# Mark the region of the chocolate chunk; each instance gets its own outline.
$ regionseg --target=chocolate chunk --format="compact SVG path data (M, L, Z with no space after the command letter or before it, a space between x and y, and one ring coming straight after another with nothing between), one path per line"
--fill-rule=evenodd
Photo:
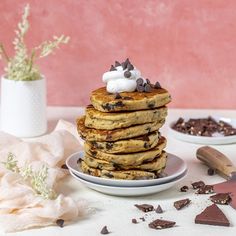
M182 209L184 207L189 205L191 201L189 201L191 200L187 198L185 199L184 199L177 201L174 202L174 207L178 210Z
M202 181L199 181L195 182L191 184L193 188L194 189L198 189L203 186L205 186L205 183Z
M60 167L63 169L68 170L68 168L66 164L64 164Z
M129 71L134 69L134 67L130 62L127 66L127 70L129 70Z
M130 78L132 75L130 71L125 71L124 74L125 79L126 78Z
M159 82L157 81L154 86L154 88L159 89L161 88L161 86Z
M145 89L143 85L137 85L137 91L140 92L144 92Z
M230 222L229 221L222 211L220 210L216 204L212 204L212 205L207 207L204 211L195 217L195 223L198 224L216 225L221 226L230 226Z
M140 204L142 205L135 204L136 207L140 210L144 212L147 212L155 210L154 209L154 207L152 205L148 204Z
M121 66L121 63L117 61L115 61L115 67Z
M211 185L206 185L202 186L199 188L198 189L196 192L198 194L207 194L214 193L213 186Z
M64 228L64 220L62 219L57 219L56 222L57 225L62 228L63 226Z
M110 142L107 142L106 144L106 148L107 150L111 150L113 147L114 143Z
M155 220L149 224L149 227L155 229L163 229L173 227L176 223L176 222L164 220L158 219Z
M151 88L150 84L145 84L144 89L145 92L151 92Z
M138 223L136 219L132 219L132 223L137 224Z
M163 211L163 210L159 204L158 206L155 211L155 212L159 214L164 212Z
M207 172L209 176L211 176L215 174L215 170L211 168L209 168Z
M180 189L181 192L187 192L189 189L189 187L185 185L186 186L182 186Z
M101 231L100 233L103 234L109 234L109 232L107 228L107 226L104 226Z
M116 71L117 69L112 65L111 64L110 71Z
M143 85L143 79L142 78L138 78L136 81L137 85Z
M121 99L122 97L119 93L115 93L115 99Z
M226 205L229 204L229 203L231 200L230 194L228 193L220 193L216 194L212 196L210 196L210 200L216 204Z

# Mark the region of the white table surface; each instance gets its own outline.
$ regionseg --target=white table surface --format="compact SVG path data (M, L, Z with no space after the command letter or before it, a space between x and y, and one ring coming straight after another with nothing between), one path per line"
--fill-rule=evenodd
M195 156L196 151L201 145L187 143L177 140L170 136L168 136L167 125L162 128L162 134L168 138L168 144L166 150L180 157L185 160L188 166L188 176L174 187L161 193L143 197L117 197L105 195L89 189L69 176L65 180L61 185L61 191L71 195L76 199L85 199L89 202L89 206L94 208L94 212L85 219L80 219L74 223L61 228L53 226L38 229L34 229L16 233L11 235L32 235L36 236L41 235L47 236L55 235L59 236L61 235L90 236L101 235L100 231L105 224L111 232L109 235L116 236L129 236L160 235L164 236L171 235L179 236L186 235L204 235L209 236L224 235L228 236L232 235L236 235L236 211L229 206L219 206L231 222L231 226L227 227L211 226L194 224L194 217L198 214L207 206L212 203L208 200L209 195L198 196L191 189L186 193L179 192L179 188L184 185L190 186L191 182L202 180L209 184L211 184L223 181L223 179L217 175L211 176L207 176L207 168L198 161ZM48 112L49 130L52 130L59 119L63 119L73 122L77 117L83 113L84 109L73 107L49 107ZM221 115L226 117L236 118L236 111L224 110L196 110L170 109L166 124L178 118L183 115L191 117L201 116L205 117L209 115ZM162 217L163 219L176 221L176 225L174 228L159 230L150 229L147 224L155 219ZM145 214L137 209L133 204L142 204L147 203L157 206L159 203L164 211L163 215L153 212ZM225 154L236 164L236 143L229 145L220 145L214 146ZM173 206L173 202L185 198L190 198L192 202L187 208L177 211ZM136 218L140 223L136 224L131 223L132 218ZM138 217L146 217L146 222L141 222Z

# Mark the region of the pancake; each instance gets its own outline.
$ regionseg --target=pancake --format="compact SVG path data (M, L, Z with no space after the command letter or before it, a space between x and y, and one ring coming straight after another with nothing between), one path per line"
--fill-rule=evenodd
M160 155L165 147L166 145L166 139L162 136L156 147L147 151L134 153L122 154L113 154L102 152L92 147L86 142L85 141L84 147L85 153L94 158L103 160L117 164L129 166L134 165L139 165L143 163L143 162L152 161L155 157Z
M83 161L81 161L80 166L83 172L91 175L94 176L112 179L117 179L132 180L149 179L153 179L158 178L159 172L160 174L163 170L161 169L157 171L153 172L138 170L130 170L118 171L114 171L102 170L90 167Z
M93 106L88 106L86 110L85 126L91 128L99 129L112 130L117 128L121 128L133 126L133 125L149 123L154 122L158 120L164 119L167 115L167 107L163 107L155 109L147 110L143 110L127 112L119 112L107 113L96 110Z
M114 141L115 142L107 142L91 141L87 141L90 146L103 152L110 153L127 153L138 152L148 150L154 148L157 144L158 143L160 134L156 131L142 136L141 136L130 139Z
M101 170L138 170L153 171L157 171L164 168L166 164L166 160L167 156L166 152L163 151L160 155L160 156L155 157L152 161L143 163L139 165L134 165L128 166L120 164L119 165L112 162L110 162L98 159L92 157L87 154L85 154L84 161L88 166L93 168L97 168Z
M111 130L101 130L90 128L85 127L85 116L83 116L77 119L77 128L78 132L82 138L88 141L114 141L133 138L133 137L137 137L143 135L156 131L160 128L161 128L165 121L164 119L160 120L156 120L155 122L138 125L131 126L126 128L122 128Z
M152 88L150 92L124 92L120 93L121 98L117 99L116 98L115 94L111 94L106 91L106 87L103 87L93 91L90 98L92 105L98 110L104 112L128 111L139 110L153 109L154 108L161 107L169 103L171 99L170 95L167 90L161 88L155 89L157 88Z

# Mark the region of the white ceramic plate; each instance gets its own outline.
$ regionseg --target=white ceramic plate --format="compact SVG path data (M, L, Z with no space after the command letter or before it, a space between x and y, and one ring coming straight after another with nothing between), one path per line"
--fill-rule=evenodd
M180 158L174 155L168 153L167 163L166 166L165 171L164 171L167 176L162 178L145 180L122 180L112 179L97 177L86 174L82 172L78 164L77 164L79 159L83 158L84 154L84 152L78 152L73 154L66 160L66 164L70 170L81 178L94 183L113 186L117 186L124 187L128 186L133 187L162 184L169 181L177 177L186 171L187 167L184 161Z
M175 185L175 184L179 182L186 176L187 172L187 170L178 177L166 183L156 185L137 187L127 187L111 186L93 183L78 176L70 170L70 174L77 180L81 182L89 188L102 193L110 195L119 196L141 196L148 195L160 192L168 189Z
M226 136L205 137L203 136L196 136L182 133L177 131L172 128L173 124L177 121L170 123L168 129L169 127L169 134L170 134L174 137L180 140L193 143L202 144L213 145L228 144L235 143L236 141L236 135ZM221 120L230 124L234 127L236 128L236 119L234 119L223 117L219 117L213 116L211 117L217 121L219 121ZM185 120L187 120L190 118L185 117L181 117ZM193 118L203 118L201 117L190 117Z

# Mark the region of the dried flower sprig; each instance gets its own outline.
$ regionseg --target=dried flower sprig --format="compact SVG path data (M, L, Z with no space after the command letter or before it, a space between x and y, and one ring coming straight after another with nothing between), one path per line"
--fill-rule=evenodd
M6 162L2 162L7 169L16 173L19 173L25 181L29 182L31 186L37 194L41 196L45 199L55 199L57 196L56 192L52 189L47 187L48 170L48 166L47 168L44 164L41 169L37 171L33 171L32 167L29 165L27 165L21 168L18 167L16 158L14 154L10 153L9 153L7 157L7 158Z
M21 21L18 24L17 30L15 30L16 36L13 42L14 47L15 51L15 56L11 58L7 54L3 44L0 44L0 59L4 59L7 63L7 65L5 69L6 73L8 79L14 80L18 80L27 81L37 80L41 78L40 73L38 68L35 64L35 60L49 55L54 52L55 49L59 48L59 44L66 44L69 42L70 38L63 35L59 37L55 36L53 37L53 41L46 41L42 43L38 46L32 49L30 53L28 53L27 47L25 43L25 35L27 34L30 25L28 19L30 11L30 7L28 3L24 9Z

